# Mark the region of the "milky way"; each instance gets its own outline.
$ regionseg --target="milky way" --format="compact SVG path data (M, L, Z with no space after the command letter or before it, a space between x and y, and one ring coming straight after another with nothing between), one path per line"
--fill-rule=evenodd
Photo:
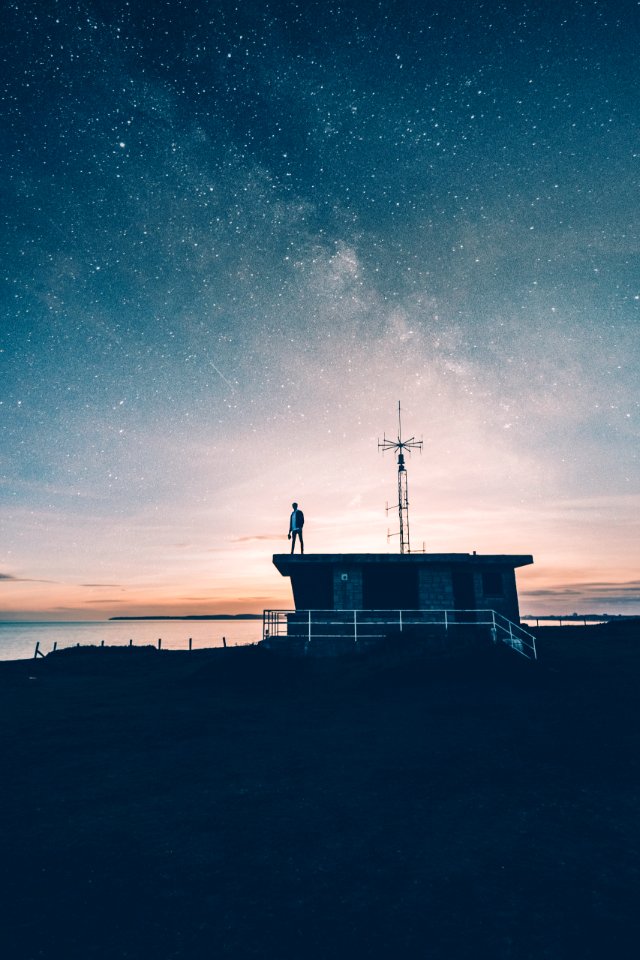
M544 612L581 608L633 611L638 600L640 239L638 225L640 7L635 3L364 3L105 2L9 4L3 76L2 194L3 272L0 405L2 526L0 574L8 615L106 616L121 612L251 610L290 599L269 558L284 548L291 500L306 509L308 550L397 550L383 506L394 497L394 465L377 452L377 438L394 430L398 399L409 431L424 438L424 453L410 462L412 534L433 551L533 552L537 564L522 576L527 607Z

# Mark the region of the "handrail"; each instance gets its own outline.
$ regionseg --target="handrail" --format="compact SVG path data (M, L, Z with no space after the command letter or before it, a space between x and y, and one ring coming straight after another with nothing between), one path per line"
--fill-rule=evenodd
M494 619L494 625L492 629L495 631L494 643L499 638L517 652L531 659L537 659L536 641L535 636L530 633L521 626L516 624L497 612L493 611ZM498 631L502 631L502 634L498 636Z
M290 634L289 627L292 617L303 629L307 644L324 639L341 637L352 638L355 644L360 640L380 637L380 632L367 632L366 628L395 627L401 632L408 626L442 626L447 633L454 626L488 626L494 643L503 642L516 652L535 661L537 657L535 636L493 609L438 610L422 609L415 610L399 609L375 610L356 609L344 610L314 609L297 610L285 609L263 610L263 639L288 636L302 636L298 631ZM322 627L331 628L344 627L344 633L339 633L334 629L323 633Z

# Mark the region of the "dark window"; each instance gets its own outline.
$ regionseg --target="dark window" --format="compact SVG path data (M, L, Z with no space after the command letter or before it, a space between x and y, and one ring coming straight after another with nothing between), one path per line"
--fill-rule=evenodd
M403 609L414 610L419 607L418 582L417 571L403 564L380 564L365 566L363 570L363 608L380 610Z
M301 569L297 569L292 572L291 577L295 606L297 610L304 609L333 609L334 605L333 592L333 579L331 566L326 565L314 564Z
M454 598L454 607L458 610L475 610L478 605L476 601L473 573L471 570L463 566L455 565L452 570L452 582Z
M488 597L504 597L504 586L502 572L499 570L487 570L482 573L483 594Z

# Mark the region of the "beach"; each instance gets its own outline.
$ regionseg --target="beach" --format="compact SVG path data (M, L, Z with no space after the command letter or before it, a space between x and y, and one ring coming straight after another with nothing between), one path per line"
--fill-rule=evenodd
M628 957L640 933L637 911L640 852L640 751L637 696L640 672L638 627L541 629L537 664L501 647L444 659L398 647L336 660L282 659L254 646L187 653L141 649L71 649L36 661L0 663L4 783L2 828L5 869L3 939L7 960L228 957L485 957L523 960Z

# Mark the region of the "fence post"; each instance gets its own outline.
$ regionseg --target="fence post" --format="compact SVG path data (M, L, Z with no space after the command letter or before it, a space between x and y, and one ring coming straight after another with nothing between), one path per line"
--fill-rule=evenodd
M192 650L192 639L190 636L188 643L188 648L191 653Z
M446 609L444 612L444 619L445 631L448 632L448 612Z
M222 639L223 647L226 648L227 646L226 640L226 636L223 636Z
M354 643L358 643L357 628L357 610L354 609L353 613L354 615Z
M133 640L131 637L129 640L129 648L132 648L133 646Z
M403 629L402 614L402 610L399 610L399 630L401 633Z
M54 641L53 650L54 653L57 649L57 641Z
M158 650L161 650L162 640L161 638L158 638Z
M311 610L309 610L308 613L308 638L307 642L310 643L311 639Z

